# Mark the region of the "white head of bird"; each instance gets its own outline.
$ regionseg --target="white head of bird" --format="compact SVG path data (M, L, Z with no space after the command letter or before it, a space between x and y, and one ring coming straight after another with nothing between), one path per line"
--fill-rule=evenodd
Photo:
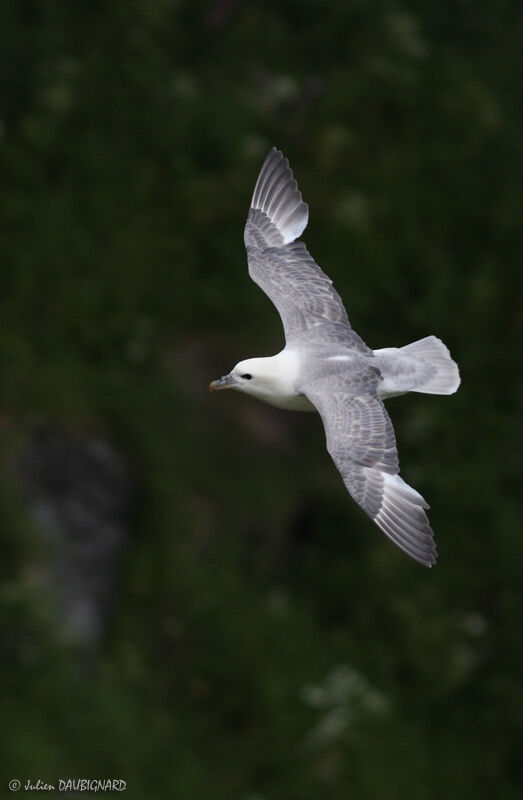
M311 405L302 394L297 391L295 381L299 368L298 355L294 352L285 349L273 357L252 358L241 361L226 375L212 382L209 387L211 391L226 389L233 389L248 394L277 407L294 410L313 410Z

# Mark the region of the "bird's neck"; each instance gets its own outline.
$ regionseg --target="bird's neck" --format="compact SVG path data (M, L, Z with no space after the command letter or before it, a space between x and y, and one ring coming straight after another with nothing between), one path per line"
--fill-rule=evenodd
M296 387L296 380L299 370L300 361L298 352L286 348L274 356L256 359L256 370L257 378L256 385L244 389L250 394L265 402L278 407L294 410L314 410L314 408L304 396L299 393Z

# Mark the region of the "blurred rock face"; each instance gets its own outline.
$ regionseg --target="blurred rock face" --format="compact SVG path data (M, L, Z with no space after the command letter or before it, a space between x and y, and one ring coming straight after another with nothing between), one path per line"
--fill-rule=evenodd
M128 472L121 458L104 441L83 439L60 428L45 428L34 435L33 440L21 459L21 477L29 498L30 510L38 526L51 545L51 559L50 576L53 592L57 596L61 624L67 638L88 647L95 647L103 632L108 615L118 567L128 534L128 516L131 492L131 484Z

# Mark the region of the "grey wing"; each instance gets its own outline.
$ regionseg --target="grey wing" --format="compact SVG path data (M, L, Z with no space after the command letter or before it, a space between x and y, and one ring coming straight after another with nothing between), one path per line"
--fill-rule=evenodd
M382 402L374 393L354 394L348 393L341 377L314 382L308 389L306 385L301 390L317 408L322 418L326 433L327 449L339 471L350 494L389 539L410 556L427 567L435 563L437 554L431 529L424 509L429 507L421 495L404 481L399 475L399 464L393 426Z
M298 339L304 342L321 334L322 342L336 342L365 353L371 352L351 327L342 301L329 279L312 258L303 242L295 241L307 225L308 211L288 163L280 151L273 148L269 153L261 169L253 195L244 234L244 238L248 256L249 274L274 303L282 319L287 342Z

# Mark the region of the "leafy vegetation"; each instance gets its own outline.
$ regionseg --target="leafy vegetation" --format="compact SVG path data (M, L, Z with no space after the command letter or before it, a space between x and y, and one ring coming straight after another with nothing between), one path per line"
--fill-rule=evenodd
M1 588L4 704L1 781L76 777L123 778L130 798L398 800L514 799L521 796L523 540L520 531L520 300L522 147L521 140L521 10L517 2L345 2L134 0L130 3L4 0L0 9L0 85L3 98L0 147L0 233L3 257L0 303L3 577ZM319 420L266 408L240 395L209 397L206 385L244 357L274 353L281 347L280 322L269 302L248 279L241 234L250 195L265 152L275 144L287 154L312 213L305 241L344 299L353 325L371 347L402 345L433 332L446 342L461 368L462 388L452 399L413 395L390 403L405 475L429 500L441 559L432 571L424 570L387 543L348 497L326 453ZM129 531L103 639L93 650L69 640L60 622L60 591L47 569L52 548L29 509L18 464L37 431L51 425L108 442L126 462L133 484Z

